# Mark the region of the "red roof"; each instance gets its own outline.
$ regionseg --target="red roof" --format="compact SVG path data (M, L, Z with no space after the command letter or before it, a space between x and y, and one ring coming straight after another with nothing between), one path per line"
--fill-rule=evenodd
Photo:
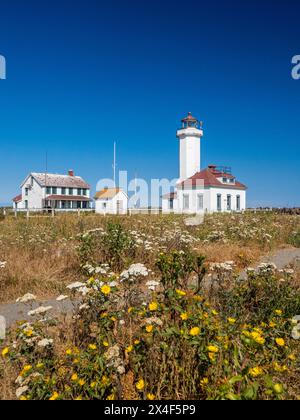
M16 196L14 199L13 197L13 202L18 203L22 201L22 195L20 195Z
M224 177L232 179L236 178L233 176L228 174L224 174L220 172L217 172L213 169L216 167L211 167L206 169L205 169L195 175L187 180L182 182L179 187L186 188L191 188L195 186L212 187L232 189L245 190L248 188L245 185L237 181L233 184L225 184L219 181L217 178Z
M198 120L194 117L192 116L191 112L189 112L187 117L182 120L182 122L197 122Z
M46 200L53 200L70 201L92 201L88 198L83 196L76 196L58 195L52 195L46 197Z

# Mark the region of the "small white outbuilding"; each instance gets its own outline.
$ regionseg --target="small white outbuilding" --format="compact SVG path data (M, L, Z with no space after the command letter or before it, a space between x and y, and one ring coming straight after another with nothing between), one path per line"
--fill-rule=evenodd
M126 215L128 210L128 197L126 193L122 189L118 188L114 188L110 189L106 188L96 193L95 198L95 209L96 213L104 215Z

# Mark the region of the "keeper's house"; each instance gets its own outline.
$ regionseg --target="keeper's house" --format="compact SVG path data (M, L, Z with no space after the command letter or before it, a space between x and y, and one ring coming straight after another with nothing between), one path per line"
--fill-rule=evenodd
M52 209L63 211L88 210L91 208L90 189L90 185L85 182L81 177L75 176L73 171L71 169L67 175L63 175L43 173L31 173L21 185L21 194L13 199L14 209L23 211L28 209L34 211Z

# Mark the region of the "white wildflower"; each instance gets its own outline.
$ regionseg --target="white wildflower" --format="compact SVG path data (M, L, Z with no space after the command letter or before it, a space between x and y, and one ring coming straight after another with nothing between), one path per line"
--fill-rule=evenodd
M39 341L38 344L39 347L43 347L44 348L52 346L53 342L53 339L43 339Z
M73 283L67 286L67 289L72 290L81 289L79 288L85 287L85 284L80 282L77 282Z
M137 279L141 277L147 277L149 274L149 270L142 264L132 264L129 269L122 272L121 277L121 281L125 281L127 280L132 281Z
M22 297L18 298L16 301L16 303L27 303L35 301L38 298L35 295L28 293L26 294Z
M44 314L48 312L54 308L52 306L44 307L42 306L38 308L29 312L28 311L28 316L34 316Z
M152 281L148 281L146 284L149 290L153 291L157 290L155 289L160 286L160 283L158 281L150 280Z
M69 297L65 295L61 295L55 300L58 302L60 302L68 299Z
M29 390L29 387L27 386L22 386L24 387L19 387L16 391L16 396L18 399Z

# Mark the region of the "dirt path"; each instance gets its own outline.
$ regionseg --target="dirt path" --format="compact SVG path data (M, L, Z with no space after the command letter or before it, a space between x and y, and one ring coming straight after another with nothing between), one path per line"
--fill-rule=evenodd
M51 301L39 302L31 306L22 304L14 304L0 305L0 316L4 317L6 321L6 327L8 328L18 321L23 320L30 320L28 313L30 310L35 309L40 306L52 306L53 308L51 312L52 314L59 313L68 313L72 310L73 306L71 302L67 300L63 302L58 302L54 300L49 300ZM282 269L289 265L294 263L298 258L300 261L300 249L282 249L270 255L264 257L261 261L261 263L274 263L278 269ZM241 273L241 277L242 279L245 273Z

